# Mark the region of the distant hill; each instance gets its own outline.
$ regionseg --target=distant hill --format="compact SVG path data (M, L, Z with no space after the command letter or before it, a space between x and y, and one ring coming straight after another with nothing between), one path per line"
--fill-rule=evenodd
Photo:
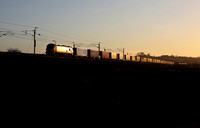
M137 56L147 57L149 58L161 60L170 61L180 64L188 64L197 65L195 64L199 65L200 63L200 57L195 57L197 58L193 57L178 56L171 55L167 55L155 56L151 56L150 53L146 54L144 52L140 52L135 55Z
M159 57L156 57L162 60L173 61L178 63L187 64L200 64L200 58L199 57L197 58L191 57L177 56L173 56L163 55Z

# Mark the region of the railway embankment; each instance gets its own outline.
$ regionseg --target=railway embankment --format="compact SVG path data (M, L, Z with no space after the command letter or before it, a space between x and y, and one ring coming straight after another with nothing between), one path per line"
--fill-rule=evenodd
M1 101L4 114L5 117L11 114L29 116L27 117L47 118L65 115L76 117L83 117L86 115L92 117L97 117L101 116L105 119L115 118L121 122L124 120L128 123L133 124L138 124L146 126L153 125L151 126L159 125L163 127L189 126L199 121L200 108L199 101L200 95L198 87L199 83L199 73L200 71L198 65L193 66L185 65L172 65L134 62L114 60L102 60L85 58L63 57L53 57L42 55L22 54L9 54L5 53L0 55L1 67Z

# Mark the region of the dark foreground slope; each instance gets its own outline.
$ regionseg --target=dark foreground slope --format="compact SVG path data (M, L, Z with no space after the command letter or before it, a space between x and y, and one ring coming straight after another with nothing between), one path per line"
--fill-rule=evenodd
M40 122L46 120L59 120L67 125L75 121L74 125L82 123L87 126L95 123L95 127L108 122L112 125L126 125L146 127L146 126L171 127L180 127L185 126L196 127L199 121L200 109L199 100L200 96L199 89L199 68L193 68L186 66L178 66L154 64L145 64L129 62L102 60L94 60L77 58L53 57L26 55L16 55L0 54L1 68L1 98L2 110L4 119L19 119L23 121Z

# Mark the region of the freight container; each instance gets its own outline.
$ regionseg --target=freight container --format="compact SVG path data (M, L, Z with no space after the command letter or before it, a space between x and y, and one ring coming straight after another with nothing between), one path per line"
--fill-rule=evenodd
M135 56L135 61L139 61L138 62L140 61L140 57L139 56Z
M135 58L135 56L130 56L132 57L132 61L136 61Z
M153 64L154 63L157 63L157 59L152 59Z
M112 59L117 59L117 54L116 53L112 53L111 56Z
M132 60L132 56L128 55L126 55L126 60Z
M161 60L157 60L156 63L161 63Z
M140 62L146 62L146 58L144 57L140 57Z
M99 51L95 50L88 49L87 52L88 50L88 57L95 58L99 58Z
M153 63L152 58L149 58L148 62L152 63L152 61Z
M83 49L77 48L77 52L76 50L77 54L77 56L87 56L88 54L87 49Z
M119 59L121 60L125 60L125 56L122 55L124 54L120 54L120 58Z
M111 52L109 52L101 51L100 54L101 58L104 59L111 59Z

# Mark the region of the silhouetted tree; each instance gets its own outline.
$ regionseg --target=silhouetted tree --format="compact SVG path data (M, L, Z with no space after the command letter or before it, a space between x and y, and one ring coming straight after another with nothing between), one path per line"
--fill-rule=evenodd
M143 57L148 56L143 52L139 52L135 55L138 56Z
M15 48L16 49L10 48L6 51L13 53L21 53L21 51L19 49Z
M146 54L148 55L146 56L151 57L151 54L149 53Z

